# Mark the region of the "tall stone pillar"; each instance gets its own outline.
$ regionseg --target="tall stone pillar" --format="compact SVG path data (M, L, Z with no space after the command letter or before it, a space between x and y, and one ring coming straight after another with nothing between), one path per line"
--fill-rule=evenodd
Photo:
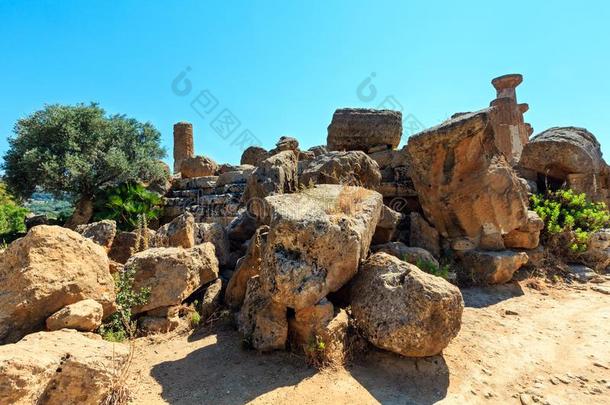
M193 128L191 123L185 122L179 122L173 125L174 147L173 146L174 169L174 174L180 171L182 161L186 159L194 156Z
M529 138L533 130L529 124L524 122L523 114L527 111L529 107L527 103L517 104L516 88L523 80L522 75L518 74L509 74L492 79L492 84L495 88L497 92L497 98L490 103L493 108L491 113L492 123L496 137L496 145L504 155L513 167L519 162L524 145L528 142Z

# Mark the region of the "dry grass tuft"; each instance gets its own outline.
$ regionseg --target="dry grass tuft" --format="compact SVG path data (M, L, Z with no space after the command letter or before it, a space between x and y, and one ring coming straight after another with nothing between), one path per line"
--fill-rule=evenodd
M342 214L347 215L352 215L362 210L362 202L372 193L368 190L360 187L344 186L339 194L336 205L327 209L327 213L330 215Z
M126 405L131 401L132 395L127 385L127 380L132 363L135 349L135 344L133 340L129 340L129 355L127 361L123 364L121 364L115 359L114 352L112 362L113 368L111 372L113 375L111 384L108 395L101 401L101 405Z

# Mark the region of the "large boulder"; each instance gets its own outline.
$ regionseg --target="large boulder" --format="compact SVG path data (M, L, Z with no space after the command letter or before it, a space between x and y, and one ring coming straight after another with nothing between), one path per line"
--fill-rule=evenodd
M366 257L375 228L379 219L383 203L381 195L377 192L357 187L348 187L336 185L319 185L314 188L304 190L296 194L272 196L266 198L270 229L261 270L261 278L274 300L287 307L298 309L309 307L318 302L330 292L337 291L356 274L360 260Z
M377 163L363 152L359 151L350 151L346 152L331 152L314 158L303 170L299 176L299 184L306 186L313 184L339 184L357 186L374 189L380 184L381 176Z
M364 262L353 282L351 306L356 325L367 339L377 347L410 357L425 357L439 354L459 332L464 304L459 289L441 278L423 272L415 266L383 253L376 253Z
M97 335L80 333L73 330L64 329L59 331L30 334L17 343L0 346L0 403L7 404L84 404L96 405L101 403L109 393L116 378L121 372L129 356L129 349L127 345L111 343L103 340Z
M502 235L525 225L527 220L527 193L524 186L497 146L489 109L472 113L461 114L436 127L424 131L409 138L407 149L409 154L411 177L425 215L443 237L450 239L469 238L475 246L485 249L503 249Z
M158 247L177 247L190 248L195 245L195 220L193 214L186 212L172 220L170 223L164 225L157 230L155 238L154 245Z
M258 166L262 161L266 159L270 156L268 151L261 147L255 146L250 146L244 151L241 157L240 164L247 164L255 166Z
M183 160L180 166L180 171L183 178L194 178L207 176L211 176L215 174L218 168L218 164L210 158L203 156L197 156L193 157L190 157Z
M399 231L399 227L403 219L403 215L384 205L373 237L372 244L381 244L397 240Z
M410 246L417 247L427 250L436 257L440 257L440 239L438 231L434 227L429 224L423 216L416 212L411 212L409 215L409 242Z
M237 316L238 329L246 341L255 349L262 351L267 351L284 349L287 340L288 330L287 312L286 307L272 300L262 284L259 276L254 276L248 280L245 299L240 311Z
M328 149L332 151L351 150L359 150L367 152L372 148L379 146L386 146L392 149L398 147L402 134L402 113L397 111L385 110L363 109L355 109L347 108L336 110L328 129L327 143Z
M172 247L168 248L152 248L136 254L129 259L125 267L135 269L133 290L138 291L143 288L150 288L150 297L146 304L133 308L134 315L160 307L179 305L196 290L203 285L217 279L219 270L214 247L211 243L205 243L189 249Z
M75 230L83 236L92 240L96 243L102 246L109 252L112 246L117 230L116 222L112 220L103 220L89 224L77 226Z
M43 328L46 319L55 312L68 305L90 298L95 300L103 306L105 317L115 310L115 300L114 281L109 270L108 257L103 247L75 232L62 227L42 225L32 228L26 236L15 241L0 255L0 343L15 342L25 335Z
M262 161L247 180L247 184L242 199L246 204L253 199L261 199L267 196L277 194L290 193L296 191L297 187L297 158L294 152L290 151L283 151Z
M508 282L512 279L514 273L525 264L528 262L529 258L525 252L505 251L489 251L471 250L462 254L462 264L466 273L471 274L472 280L477 284L485 285L490 284L500 284Z
M286 136L281 136L277 143L275 148L268 153L271 155L273 155L283 151L287 151L289 150L295 152L298 157L299 149L299 143L297 139L292 137Z
M526 224L520 228L510 232L503 237L504 244L507 248L522 249L535 249L539 244L540 231L544 228L544 221L533 211L528 211L528 216Z
M78 330L85 332L90 332L95 330L100 327L103 315L103 306L93 299L87 299L67 306L50 316L46 321L47 329L52 331L65 328Z
M224 227L217 223L195 223L195 246L207 242L212 243L215 248L216 255L218 259L220 266L230 266L230 242L226 231Z
M254 276L260 274L261 265L267 238L269 230L269 226L261 226L255 233L251 239L245 256L238 260L236 269L231 278L227 286L225 293L225 302L233 308L238 308L242 305L246 292L248 280Z

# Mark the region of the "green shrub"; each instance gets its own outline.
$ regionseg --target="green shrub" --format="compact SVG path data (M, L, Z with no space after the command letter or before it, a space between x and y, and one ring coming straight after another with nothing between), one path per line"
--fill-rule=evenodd
M6 188L6 185L2 182L0 182L0 235L5 235L26 232L25 219L28 211L25 207L20 206L11 194Z
M562 189L552 192L548 192L544 195L535 195L531 197L531 207L540 217L544 221L545 227L542 232L543 243L552 247L557 247L561 249L569 249L569 253L576 254L587 251L590 234L610 225L610 214L604 202L590 202L584 193L578 194L571 190Z
M201 320L201 315L197 312L191 312L190 319L190 321L191 327L195 328L196 327L200 324Z
M447 265L438 266L434 263L428 260L418 259L416 266L421 270L425 272L445 279L449 279L449 266Z
M150 288L143 288L136 292L133 287L135 272L134 268L126 268L121 272L114 274L117 311L106 320L99 330L104 339L118 342L135 337L136 327L135 321L133 321L131 309L135 306L142 305L148 302L150 295Z
M158 219L161 213L162 198L156 194L147 190L143 185L132 183L124 183L119 186L107 189L96 199L94 210L94 220L112 219L116 221L119 229L126 231L131 231L137 228L141 223L143 215L147 221Z

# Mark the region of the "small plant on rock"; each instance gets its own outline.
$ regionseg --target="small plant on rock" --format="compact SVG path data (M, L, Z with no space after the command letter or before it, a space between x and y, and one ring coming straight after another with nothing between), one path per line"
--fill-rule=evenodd
M591 234L610 225L610 214L604 202L589 202L585 193L578 194L571 190L562 189L552 192L548 192L544 195L535 195L531 197L531 207L546 224L541 234L545 246L561 256L573 257L587 250Z
M136 324L132 317L132 308L147 303L150 296L150 288L142 288L138 291L134 291L133 287L135 272L135 268L127 267L121 272L114 274L115 284L117 311L108 318L100 328L99 331L103 338L110 341L120 342L125 340L134 338L136 333Z
M425 272L445 279L449 279L449 265L443 265L439 266L432 262L428 260L418 259L416 265L419 269Z

